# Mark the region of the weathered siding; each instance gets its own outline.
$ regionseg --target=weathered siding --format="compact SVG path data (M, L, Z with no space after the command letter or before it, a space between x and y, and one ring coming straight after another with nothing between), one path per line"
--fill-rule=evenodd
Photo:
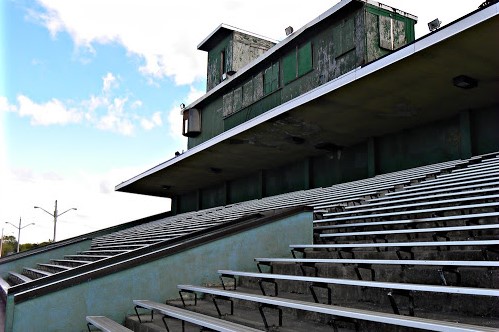
M202 110L201 125L201 134L195 137L189 138L188 143L188 147L189 149L217 135L222 133L224 130L222 102L222 98L217 98L216 100L208 105Z
M208 52L207 77L207 92L213 88L221 82L222 78L222 72L221 68L223 67L229 70L232 68L232 59L233 45L232 36L230 35L218 44L218 45ZM223 65L221 61L222 59L221 53L224 52L224 58L225 62Z

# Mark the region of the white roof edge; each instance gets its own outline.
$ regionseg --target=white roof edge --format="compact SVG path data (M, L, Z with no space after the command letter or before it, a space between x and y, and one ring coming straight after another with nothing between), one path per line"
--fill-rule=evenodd
M198 44L197 49L200 49L202 46L204 44L214 35L221 29L224 28L234 31L242 33L255 37L272 42L275 44L279 43L279 41L265 36L261 35L242 29L232 26L228 24L222 23L216 28L205 38Z
M117 185L114 190L118 190L138 180L175 164L181 161L240 133L257 126L273 118L320 97L328 93L375 72L385 67L425 49L457 34L467 29L499 14L499 4L495 4L488 7L438 30L433 33L421 38L414 43L400 49L366 66L357 68L339 77L301 95L264 113L202 143L196 146L177 157L171 159L148 170L132 178ZM354 1L357 0L345 0L340 3Z
M321 14L311 21L292 33L283 40L271 48L261 56L247 64L227 80L222 82L210 90L205 94L187 106L185 109L193 108L202 101L214 94L231 82L231 80L242 75L243 74L259 63L264 61L278 50L286 45L306 30L322 21L352 2L362 2L388 10L392 10L401 15L409 17L417 21L417 17L389 6L370 0L342 0L335 5ZM220 25L208 38L218 30L223 25Z

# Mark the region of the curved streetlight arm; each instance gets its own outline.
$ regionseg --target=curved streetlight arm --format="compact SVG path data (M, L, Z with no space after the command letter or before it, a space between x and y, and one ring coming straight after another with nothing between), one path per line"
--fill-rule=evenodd
M21 230L31 225L35 225L35 223L31 223L29 224L28 224L20 228Z
M6 222L4 223L9 224L13 226L17 229L19 229L19 227L18 226L13 224L9 222Z
M42 207L34 206L35 209L40 209L47 213L53 217L54 217L54 214L50 212L49 212L43 208Z
M71 208L57 215L57 217L60 216L65 213L72 210L77 210L77 208Z

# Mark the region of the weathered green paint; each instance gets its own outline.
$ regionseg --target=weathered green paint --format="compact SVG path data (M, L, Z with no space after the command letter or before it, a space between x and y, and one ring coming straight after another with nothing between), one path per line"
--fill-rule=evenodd
M221 133L240 124L344 74L361 65L381 57L414 40L414 20L383 9L367 5L359 5L331 18L312 33L294 40L279 58L272 57L246 74L247 78L241 78L238 83L231 84L218 93L219 97L212 100L202 107L202 134L188 140L189 149ZM226 39L209 52L208 71L220 71L220 51L237 45ZM273 94L279 88L279 95Z
M208 52L207 77L207 91L211 90L214 87L220 83L222 79L222 58L221 54L224 52L224 56L223 57L225 61L223 67L228 70L232 70L232 52L233 48L232 39L232 35L227 35L221 42Z
M205 209L217 206L226 205L226 186L225 182L219 185L204 189L200 190L200 202L201 204L200 209Z
M44 331L48 332L65 331L82 332L87 331L85 319L85 315L104 315L122 323L127 315L134 313L132 299L147 299L160 302L179 297L176 285L188 283L203 285L219 284L217 270L222 268L240 270L256 271L255 257L269 257L289 256L289 243L312 243L312 212L303 212L247 231L229 236L183 252L87 282L13 305L13 301L9 297L7 305L6 332Z
M265 185L266 189L266 194L269 196L280 194L293 191L306 189L305 176L306 172L305 161L301 159L300 161L286 166L266 171Z
M87 250L90 248L91 238L80 242L57 248L43 252L38 253L35 255L31 255L0 264L0 276L5 279L8 275L8 271L12 271L20 273L24 267L36 267L36 264L41 263L48 263L52 259L62 259L65 255L69 255L79 251Z
M471 129L470 118L470 111L462 111L459 118L460 132L460 155L461 159L466 159L471 157L472 155Z

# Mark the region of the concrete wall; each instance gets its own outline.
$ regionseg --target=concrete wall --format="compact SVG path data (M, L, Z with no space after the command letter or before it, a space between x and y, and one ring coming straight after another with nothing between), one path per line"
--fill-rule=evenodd
M231 269L256 271L256 265L253 259L259 256L290 257L289 243L312 243L312 212L302 212L295 215L239 233L160 259L118 272L71 287L15 304L12 296L7 300L6 321L6 332L43 331L47 332L64 331L87 331L85 319L85 315L105 315L119 322L124 322L125 316L134 313L132 299L147 299L162 302L166 299L178 298L177 284L195 284L200 285L220 283L216 271L220 269Z

